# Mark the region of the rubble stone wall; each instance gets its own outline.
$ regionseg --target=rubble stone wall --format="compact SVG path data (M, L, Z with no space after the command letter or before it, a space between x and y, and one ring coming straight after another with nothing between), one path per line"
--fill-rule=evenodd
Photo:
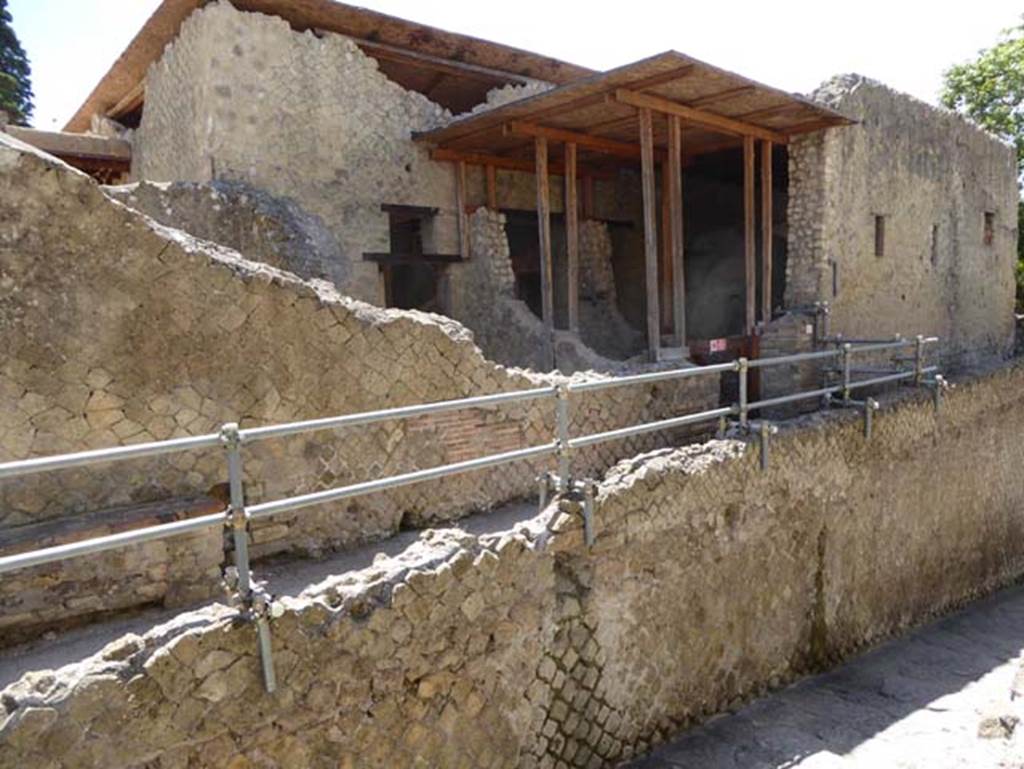
M0 137L0 215L5 223L0 248L0 457L7 460L216 432L227 421L248 427L556 384L566 378L506 368L484 358L467 330L451 319L423 313L380 309L342 296L326 281L303 282L293 275L162 226L110 198L86 176L7 137ZM554 400L548 399L341 431L327 431L248 445L244 459L248 503L279 498L554 440ZM258 558L286 550L314 553L389 536L403 526L446 520L535 493L535 476L551 464L541 460L414 486L275 517L255 524L253 554ZM226 473L223 452L212 449L10 479L0 485L0 530L6 533L48 522L60 530L88 512L221 493ZM717 401L716 382L708 378L581 395L573 400L573 430L580 435L708 408ZM10 625L76 615L75 600L119 590L123 575L106 555L86 557L94 578L87 580L41 568L6 578L0 593L0 612ZM623 456L685 437L681 432L611 443L577 454L579 472L598 472ZM178 589L156 569L150 578L172 594ZM210 533L219 548L221 532Z
M254 630L220 605L182 616L144 636L125 636L90 658L56 671L31 672L0 693L0 766L120 766L126 769L187 767L612 767L693 723L1017 578L1024 572L1024 476L1018 471L1024 459L1024 370L1018 365L959 382L938 413L924 393L890 399L877 416L872 441L864 439L859 420L843 413L802 418L775 436L769 469L760 471L756 447L732 439L650 453L619 463L599 486L594 547L584 545L579 516L571 504L556 506L506 532L476 537L454 529L425 532L407 551L360 571L334 576L283 602L284 616L272 622L278 692L263 691Z
M832 330L854 337L877 337L903 333L941 336L946 363L968 365L1006 355L1012 349L1018 198L1014 150L954 113L935 108L858 76L842 76L824 85L813 96L858 120L858 124L796 138L789 146L790 195L786 303L791 308L827 299L832 305ZM875 255L875 217L884 217L884 255ZM991 214L992 228L990 243L985 232L985 213Z

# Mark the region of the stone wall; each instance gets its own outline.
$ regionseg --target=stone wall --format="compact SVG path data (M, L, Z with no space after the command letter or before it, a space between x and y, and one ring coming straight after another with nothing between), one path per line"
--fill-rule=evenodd
M325 279L339 286L347 285L350 266L342 255L336 240L320 217L309 214L292 200L271 195L246 183L215 180L208 183L181 182L167 183L146 182L105 188L106 193L162 224L241 252L249 259L283 269L305 279Z
M946 362L966 365L1007 354L1012 348L1017 194L1015 158L1012 149L953 113L940 110L858 76L842 76L824 85L813 96L858 120L859 124L798 138L790 144L790 198L786 301L789 308L827 299L832 305L832 328L849 336L876 337L902 333L941 336ZM884 217L884 256L875 254L875 216ZM985 212L993 215L992 243L985 243Z
M1024 460L1024 369L1016 366L960 382L937 413L924 393L892 400L878 413L873 440L864 440L859 420L843 414L805 418L777 435L768 472L760 471L756 449L732 440L651 453L618 464L599 486L595 546L584 546L579 518L569 503L500 533L476 537L457 530L430 531L398 557L378 557L368 569L329 578L284 603L284 615L272 624L279 691L263 692L253 630L216 605L140 636L126 636L77 665L27 674L1 694L0 763L7 766L262 767L611 767L691 724L1017 578L1024 572L1024 478L1018 470Z
M110 198L86 176L7 137L0 137L0 210L5 226L0 244L0 346L0 457L6 460L216 432L223 423L268 424L556 384L566 378L507 369L484 358L466 328L442 316L376 308L342 296L326 281L303 282L293 275L159 225ZM535 401L338 432L317 433L255 444L245 450L247 501L252 503L552 441L554 401ZM536 474L550 465L544 460L416 486L267 520L253 528L256 558L287 550L313 553L388 536L403 526L448 519L534 493ZM54 536L90 511L165 503L169 508L188 498L223 495L225 464L221 451L209 450L11 479L0 485L0 526L6 541L24 527L52 523ZM582 395L574 403L574 431L583 434L707 408L718 400L714 381L707 380ZM45 569L20 573L0 589L0 608L9 625L76 614L74 599L108 595L121 580L105 555L87 558L95 578L62 581ZM613 443L578 455L580 472L598 472L622 456L684 437L682 433ZM156 569L150 579L171 594L177 589ZM214 590L217 582L206 575L199 580ZM221 533L211 532L218 549Z

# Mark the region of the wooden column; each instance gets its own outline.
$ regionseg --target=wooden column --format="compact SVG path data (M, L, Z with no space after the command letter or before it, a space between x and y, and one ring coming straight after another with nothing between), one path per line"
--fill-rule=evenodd
M684 237L682 171L682 127L680 117L669 115L668 152L667 166L669 181L670 239L671 246L673 314L673 330L679 347L686 347L685 281L684 268Z
M761 321L766 324L771 321L772 301L773 234L772 230L773 224L772 142L763 139L762 143L761 166L761 243L762 273L762 308Z
M542 304L542 319L549 332L553 331L554 316L553 305L553 276L550 219L550 203L548 169L548 148L547 139L543 137L535 137L535 168L540 261Z
M745 334L752 336L756 322L756 259L755 236L755 139L750 136L743 136L743 192L745 264Z
M660 347L660 334L658 288L658 252L653 134L651 109L641 107L638 111L640 137L644 224L645 262L645 280L647 311L647 330L648 350L652 361L657 361Z
M565 186L564 200L567 265L567 302L568 328L574 332L578 332L579 324L578 292L579 276L579 223L577 197L577 144L567 141L564 152L565 172L564 180Z
M468 218L466 213L467 203L466 192L467 188L466 175L466 162L459 161L455 164L456 176L456 195L457 219L460 255L462 259L466 260L470 259L470 238Z
M486 183L487 207L492 211L498 211L496 183L496 170L495 165L485 165Z

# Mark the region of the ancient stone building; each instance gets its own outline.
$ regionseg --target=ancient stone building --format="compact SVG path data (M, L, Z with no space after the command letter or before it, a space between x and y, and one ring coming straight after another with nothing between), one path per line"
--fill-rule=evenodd
M252 189L251 201L267 195L280 199L274 217L315 221L317 245L284 266L302 276L328 278L345 294L377 305L437 311L465 323L486 355L505 364L544 369L614 368L613 360L703 358L710 347L757 355L758 347L801 346L791 333L824 301L831 309L830 332L851 338L922 334L942 336L945 362L970 363L1003 356L1011 349L1016 191L1012 151L963 119L853 75L836 78L805 100L672 52L601 74L557 60L338 4L167 0L71 120L66 130L109 136L110 176L130 158L131 181ZM238 241L237 215L229 202L197 208L172 187L121 193L158 221L231 243ZM102 147L56 152L88 171L102 165ZM21 138L55 151L63 137L20 131ZM650 158L644 163L645 126L649 127ZM576 204L566 213L566 191Z

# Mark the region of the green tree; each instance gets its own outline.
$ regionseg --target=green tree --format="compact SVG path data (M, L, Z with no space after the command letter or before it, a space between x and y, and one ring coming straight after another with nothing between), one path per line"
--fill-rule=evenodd
M973 60L953 66L945 72L941 100L944 105L963 114L993 133L1013 144L1017 157L1018 183L1024 173L1024 24L1003 32L1001 39L992 47L981 51ZM1024 238L1018 238L1017 295L1018 308L1024 308ZM1024 203L1018 203L1018 232L1024 232Z
M33 94L31 86L31 71L27 57L12 27L12 17L7 8L7 0L0 0L0 109L6 112L12 121L19 124L27 124L33 112Z

